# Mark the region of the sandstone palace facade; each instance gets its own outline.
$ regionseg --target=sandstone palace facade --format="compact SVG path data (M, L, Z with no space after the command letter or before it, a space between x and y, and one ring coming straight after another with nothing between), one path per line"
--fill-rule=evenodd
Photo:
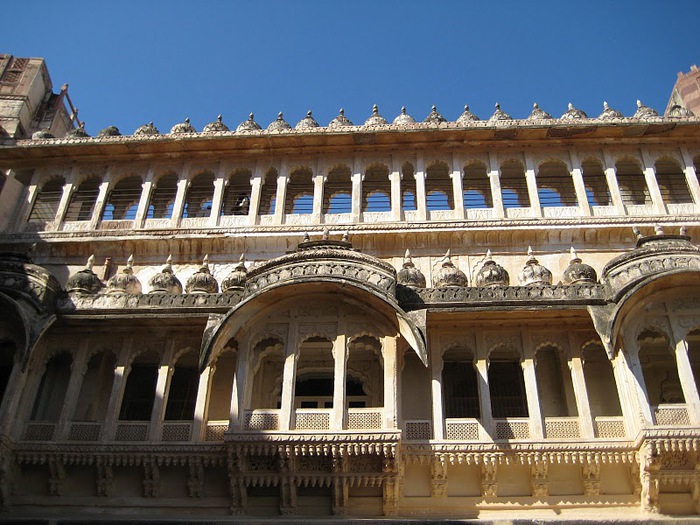
M220 118L198 131L187 120L162 134L150 123L127 135L111 127L90 138L76 117L66 87L55 96L43 61L0 55L0 395L0 518L62 516L214 519L229 516L380 516L652 519L663 514L689 517L700 512L700 253L700 119L677 105L662 115L640 103L634 116L624 116L606 104L599 116L590 117L572 106L556 119L536 106L528 119L514 120L499 107L481 121L467 109L456 121L446 121L435 108L418 122L405 111L387 122L377 107L357 125L342 113L321 127L310 113L293 127L281 115L264 129L251 116L231 131Z

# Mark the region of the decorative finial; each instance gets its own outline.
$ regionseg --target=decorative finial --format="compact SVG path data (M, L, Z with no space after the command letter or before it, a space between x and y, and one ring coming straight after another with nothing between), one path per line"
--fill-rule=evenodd
M170 253L168 257L166 260L165 267L164 269L172 270L172 256Z
M376 115L377 113L378 115L378 108L377 104L374 104L373 107L372 113Z
M217 121L220 122L222 122L222 116L220 113L217 117Z
M306 242L310 241L310 237L308 233L309 232L305 232L304 234L303 241Z
M488 261L492 260L492 253L490 249L487 249L486 258L487 262Z
M88 257L86 264L86 269L91 270L92 270L94 264L95 256L96 255L92 254Z
M533 250L532 250L531 246L528 246L527 254L529 258L533 258L534 256Z
M533 105L533 109L538 109L539 107L537 103L535 102Z
M151 122L150 120L149 125L149 126L153 126L154 125L152 120Z
M436 105L432 105L431 110L431 111L436 112L437 110Z
M680 235L683 236L687 236L687 227L685 226L681 226L680 229Z
M500 110L500 103L497 102L495 105L495 109L498 110Z
M185 118L184 122L187 124L191 123L190 122L190 120L188 116L187 118Z
M327 240L329 239L329 235L330 233L328 228L324 228L324 229L322 233L322 240Z
M469 111L469 107L466 103L464 106L464 110L465 112Z
M310 118L312 117L312 111L311 110L307 111L307 112L306 116Z
M636 102L638 107L640 107L640 109L643 105L641 101L641 100L638 99Z
M451 261L451 249L449 249L446 251L445 258L447 261Z
M131 254L128 259L127 262L127 268L132 268L134 263L134 258L133 254Z
M411 260L411 257L410 250L407 248L405 252L404 260Z
M205 254L204 259L203 257L203 262L202 266L204 267L208 267L209 259L208 254Z
M341 107L339 111L339 115L342 115L340 116L344 115L344 108Z
M654 230L655 228L655 234L658 235L664 235L664 231L661 225L655 225Z
M579 259L578 258L578 257L574 247L573 246L570 248L571 260Z
M283 120L283 112L279 112L278 115L277 120Z
M245 254L243 253L242 252L239 258L239 264L241 263L245 263Z
M345 231L342 237L342 241L345 242L349 242L349 232L347 231Z
M249 119L247 120L252 121L254 120L254 114L252 111L249 115Z
M607 102L608 101L605 101L603 102L604 110L608 110L610 108Z
M570 101L568 104L568 110L570 110L574 109L574 107L572 103Z
M406 114L406 110L407 111L405 106L402 106L401 111L402 114Z
M643 236L641 232L637 226L634 226L633 229L633 233L637 239L641 239Z

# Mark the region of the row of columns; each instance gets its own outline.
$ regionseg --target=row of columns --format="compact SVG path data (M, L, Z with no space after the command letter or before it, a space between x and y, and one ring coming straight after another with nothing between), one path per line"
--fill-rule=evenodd
M218 166L214 182L211 213L207 221L208 226L215 227L219 224L227 178L233 167L231 161L221 161ZM391 201L390 221L404 221L401 188L403 158L392 154L389 178L391 185ZM250 226L259 223L260 200L268 163L261 161L256 164L251 179L250 208L245 222ZM505 218L505 212L501 188L498 154L489 152L487 174L490 182L494 218ZM655 174L654 163L647 151L642 149L643 171L655 214L665 214L667 210ZM424 221L430 219L427 207L425 158L421 152L415 158L416 210L417 220ZM452 187L454 198L454 219L465 219L463 192L463 157L453 154L450 159ZM285 205L290 172L287 160L283 158L279 165L275 198L276 202L272 224L285 224ZM351 185L352 189L351 222L362 222L362 196L363 166L362 159L357 158L352 162ZM571 175L581 215L587 216L591 214L580 161L576 152L570 151ZM192 169L192 163L185 163L180 174L171 219L171 227L178 228L181 222ZM525 179L533 216L540 218L543 214L538 192L535 161L527 151L524 155L525 163ZM612 202L618 215L625 215L625 208L616 175L615 160L604 150L605 167L604 171ZM147 173L134 222L134 229L143 228L154 187L154 167L150 166ZM77 187L78 168L74 167L64 188L52 229L60 229L65 220L70 200ZM113 170L109 166L104 179L100 186L88 229L96 229L106 208ZM317 169L312 178L314 191L311 223L323 223L323 195L326 176ZM700 204L700 189L693 160L687 149L681 148L685 177L694 203ZM38 192L38 185L32 185L29 190L27 205L20 215L26 221Z

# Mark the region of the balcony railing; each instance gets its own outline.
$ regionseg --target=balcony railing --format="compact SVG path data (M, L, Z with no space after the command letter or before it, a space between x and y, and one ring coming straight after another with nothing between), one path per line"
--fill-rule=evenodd
M279 417L279 410L271 409L257 409L255 410L246 411L244 426L245 430L258 431L268 431L279 430L280 426Z
M481 425L477 419L469 418L449 418L445 420L445 437L447 440L470 441L477 441L482 439L483 434Z
M150 422L132 422L120 421L117 425L114 441L135 442L147 441L150 426Z
M545 437L549 439L577 439L581 437L580 425L578 417L545 417Z
M378 430L382 428L383 408L348 408L348 422L347 426L348 430Z
M530 438L530 423L528 418L508 418L504 419L494 419L496 430L496 440L525 440Z
M192 421L169 421L163 423L162 434L162 441L167 442L187 442L191 440Z
M691 423L687 405L683 404L664 404L653 407L654 418L656 425L665 426L689 426Z
M331 409L304 409L300 408L295 410L295 430L307 430L311 431L330 430Z
M624 419L622 416L609 417L597 416L595 419L595 429L596 437L604 439L617 438L626 438L626 433Z
M430 420L405 420L403 424L403 438L409 441L419 441L430 440L432 437L432 425Z

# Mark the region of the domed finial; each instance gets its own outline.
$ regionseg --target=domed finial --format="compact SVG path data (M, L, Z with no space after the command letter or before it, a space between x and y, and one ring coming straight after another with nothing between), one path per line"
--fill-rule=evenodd
M605 101L603 102L604 110L609 110L610 108L607 102L608 101Z
M488 261L492 260L492 253L490 249L487 249L486 258L484 259Z
M680 232L679 232L681 236L687 236L687 227L685 226L681 226L680 228Z
M134 257L132 253L128 258L127 263L127 268L133 268L134 261Z
M204 267L208 267L209 261L208 253L207 255L206 253L203 259L203 263L202 266Z
M574 247L572 246L570 249L571 259L572 261L578 259L578 257Z
M431 107L431 111L436 112L437 110L436 105L432 105Z
M637 103L638 108L641 108L643 105L641 101L642 100L637 99L636 103Z
M573 110L574 108L573 104L570 102L569 101L567 108L568 106L568 110Z
M469 111L469 107L466 103L464 106L464 111L467 112Z
M349 242L349 231L346 230L343 235L342 237L342 241L345 242Z
M378 113L378 108L377 104L374 104L373 107L372 113L373 115L377 115Z
M405 252L404 261L404 263L408 263L412 262L411 253L410 255L410 250L407 248Z
M150 121L149 124L149 126L154 126L153 121Z
M191 123L190 122L190 120L188 116L187 118L185 118L184 122L187 124Z
M497 102L495 105L495 109L498 110L500 110L500 103Z
M641 232L637 226L634 226L633 229L633 233L637 239L641 239L643 236Z
M92 254L88 257L85 268L91 271L94 265L95 256L96 255Z
M658 235L664 235L664 231L661 225L655 225L654 230L655 228L655 234Z
M220 122L222 122L222 114L219 114L217 117L217 121Z
M283 120L283 112L279 112L278 115L277 120Z
M528 246L527 254L529 258L533 258L534 256L533 250L532 250L531 246Z
M535 102L533 105L533 109L538 109L539 107L537 103Z
M323 232L322 233L322 240L329 240L329 237L330 233L328 228L324 228Z
M339 115L343 116L344 114L344 108L341 107L339 111Z
M444 259L445 257L446 261L451 261L451 249L448 249L445 254Z
M306 116L310 118L312 117L312 111L311 110L307 111L307 112Z
M406 107L404 106L402 106L401 111L401 113L405 115L407 110L406 111Z
M245 254L243 253L242 252L239 258L239 264L245 263Z
M249 119L247 120L252 121L254 120L254 114L252 111L249 115Z
M167 270L165 269L172 271L172 256L170 253L166 261L164 270Z
M303 237L303 241L306 242L310 241L310 237L308 233L309 232L305 232Z

